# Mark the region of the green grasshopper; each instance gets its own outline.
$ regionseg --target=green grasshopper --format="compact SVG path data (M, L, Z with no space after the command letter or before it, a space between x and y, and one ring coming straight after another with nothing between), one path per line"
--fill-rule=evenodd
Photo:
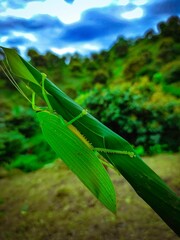
M109 149L97 148L93 147L86 139L72 124L80 118L87 114L87 110L83 110L79 115L68 122L65 121L62 116L55 113L48 99L48 96L45 89L44 84L46 78L46 74L42 74L42 94L49 109L43 110L35 105L35 93L33 93L32 101L32 105L33 109L37 111L37 116L44 136L46 140L51 147L56 153L63 161L79 178L84 184L97 198L100 202L104 204L107 208L113 212L117 211L116 210L116 202L115 191L113 185L107 172L102 164L103 163L109 166L112 166L99 158L97 153L102 152L120 154L126 154L131 157L135 156L133 152L121 151Z
M80 118L87 114L87 110L84 110L77 116L67 123L63 118L63 117L55 113L48 99L48 94L45 89L44 85L46 77L46 75L42 73L42 94L46 103L47 103L48 108L45 110L35 105L35 94L33 91L32 98L31 102L20 88L10 73L7 68L5 69L1 66L7 76L20 93L32 104L32 108L37 112L37 117L39 121L44 137L51 147L56 153L63 161L78 177L84 184L96 197L99 201L103 204L111 211L115 213L116 211L116 196L115 192L114 187L108 174L103 165L103 164L113 168L113 166L102 159L101 155L98 153L100 152L129 155L129 157L133 157L136 155L132 152L115 150L111 149L101 148L97 148L91 145L88 141L72 124Z

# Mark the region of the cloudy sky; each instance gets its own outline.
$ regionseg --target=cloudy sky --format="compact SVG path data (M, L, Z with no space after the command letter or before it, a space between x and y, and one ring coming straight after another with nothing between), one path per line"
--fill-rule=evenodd
M23 55L27 48L34 47L41 53L45 53L48 49L58 54L78 52L83 54L87 54L92 51L98 51L102 49L108 49L117 38L119 36L123 36L127 38L141 36L150 28L156 29L157 22L166 20L173 15L180 15L180 0L0 0L0 45L7 47L18 47Z

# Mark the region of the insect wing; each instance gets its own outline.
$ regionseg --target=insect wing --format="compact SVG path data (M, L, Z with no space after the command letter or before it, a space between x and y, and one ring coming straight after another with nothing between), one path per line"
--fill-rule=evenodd
M64 162L78 177L91 192L96 196L98 200L108 208L111 212L116 212L116 197L114 187L108 174L104 167L102 165L95 153L84 144L64 123L62 117L48 112L40 112L37 113L40 123L44 137L51 147L56 153Z

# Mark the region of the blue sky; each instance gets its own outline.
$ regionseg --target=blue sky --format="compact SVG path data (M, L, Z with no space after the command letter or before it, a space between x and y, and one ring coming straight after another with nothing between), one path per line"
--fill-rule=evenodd
M171 15L180 15L180 0L0 0L0 45L7 47L15 47L19 49L22 55L26 52L27 48L36 48L40 53L44 53L49 50L57 54L61 54L78 52L84 54L88 54L93 51L98 51L102 49L108 49L119 36L123 36L127 38L133 38L139 36L143 36L146 31L151 28L156 29L157 22L166 21Z

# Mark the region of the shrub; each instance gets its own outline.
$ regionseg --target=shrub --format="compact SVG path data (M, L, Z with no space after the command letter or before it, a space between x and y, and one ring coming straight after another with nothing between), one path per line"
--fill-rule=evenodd
M77 61L73 61L70 65L70 69L72 76L79 77L77 76L81 75L82 71L82 64L81 63Z
M139 76L145 76L145 75L149 77L151 80L154 76L155 73L156 75L156 70L154 68L147 66L142 67L139 71L138 71L136 75Z
M95 61L91 60L90 59L87 63L87 67L86 65L87 70L91 71L95 71L98 70L99 66L98 65Z
M165 83L169 84L179 82L180 80L180 64L178 65L172 66L172 68L167 72L166 73L165 78L164 76Z
M23 170L24 172L28 172L36 170L40 168L41 166L42 168L42 164L38 163L37 157L36 155L28 154L30 155L26 154L28 155L20 155L14 160L9 164L7 165L6 163L6 169L11 170L9 169L17 168Z
M104 70L100 69L96 71L94 75L93 82L94 83L98 83L105 84L107 81L109 77L109 74Z
M5 162L9 162L15 157L19 154L24 151L24 147L26 140L26 138L19 132L15 130L10 130L12 131L4 131L1 133L0 144L0 157L1 161L0 164Z
M168 85L164 84L163 86L163 90L165 93L169 93L173 95L173 96L180 97L180 89L179 85L175 84Z
M83 107L90 109L93 115L110 128L119 134L136 147L142 145L146 153L158 152L167 150L178 151L179 142L173 140L178 138L178 132L180 129L180 115L178 111L176 111L179 102L175 100L169 103L167 96L162 94L161 92L159 101L151 102L150 99L151 93L149 93L149 98L145 95L134 93L129 89L125 91L117 90L101 89L101 91L95 89L91 93L86 95L84 99ZM161 99L164 95L164 99L161 105Z
M112 48L116 56L116 57L120 58L124 58L128 53L128 50L130 45L130 41L125 39L121 37L120 37L114 45L113 48Z
M176 50L177 46L172 38L164 38L162 42L159 47L159 52L158 56L160 60L164 63L170 62L171 61L175 59L177 55L177 54Z
M144 49L139 55L135 57L127 63L127 64L124 69L124 74L126 79L132 79L137 76L140 75L146 75L142 73L143 74L139 73L145 69L147 69L147 73L149 70L149 73L153 70L154 73L154 69L152 69L150 70L149 64L151 63L152 59L152 53L148 50Z
M161 72L157 72L153 75L153 79L152 77L154 83L155 83L159 84L163 82L164 78Z
M30 110L23 108L16 108L12 111L11 115L8 115L1 119L1 126L2 126L0 142L0 157L1 161L0 164L6 165L7 168L11 168L16 167L20 168L25 171L32 171L43 166L45 164L55 159L55 153L51 149L47 143L45 142L40 130L39 126L34 116L34 112Z
M25 172L29 172L37 170L43 167L44 165L49 163L52 162L52 159L46 160L46 162L44 162L40 160L38 155L30 154L20 154L22 155L18 155L10 164L6 164L5 166L8 170L16 168L20 169Z

